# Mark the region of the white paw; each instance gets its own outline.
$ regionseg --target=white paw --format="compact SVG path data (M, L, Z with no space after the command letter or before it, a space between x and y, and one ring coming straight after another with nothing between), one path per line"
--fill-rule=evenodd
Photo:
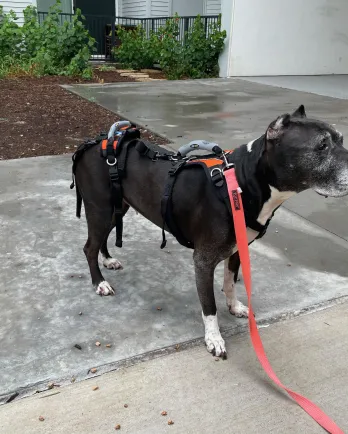
M249 316L249 311L248 307L244 305L239 301L237 300L234 305L228 305L230 313L234 315L239 318L248 318Z
M115 292L111 285L106 281L102 281L98 286L96 292L98 295L103 296L115 295Z
M123 269L123 267L122 265L117 259L113 258L106 258L102 256L102 262L105 268L112 270L119 270Z
M224 359L227 357L225 343L220 333L218 325L217 317L216 315L206 316L203 315L203 319L205 327L205 340L208 352L212 353L214 356L221 357Z

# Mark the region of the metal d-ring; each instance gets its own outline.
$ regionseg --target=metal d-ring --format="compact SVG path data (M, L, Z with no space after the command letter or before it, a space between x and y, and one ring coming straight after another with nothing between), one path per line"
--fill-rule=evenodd
M106 163L110 166L115 166L117 162L116 158L115 161L112 163L111 164L107 158Z
M219 168L215 167L217 168L213 168L210 173L211 177L215 176L214 175L215 170L216 171L220 173L219 174L223 177L223 171Z

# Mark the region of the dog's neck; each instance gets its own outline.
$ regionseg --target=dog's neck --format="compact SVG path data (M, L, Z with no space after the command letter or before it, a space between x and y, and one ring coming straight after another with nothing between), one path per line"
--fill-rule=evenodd
M276 181L274 173L264 157L265 145L265 134L259 138L244 145L238 148L233 152L232 157L235 167L238 182L243 192L243 203L246 210L246 214L250 216L250 220L253 220L264 226L271 217L276 209L286 200L295 194L295 192L289 191L279 191Z

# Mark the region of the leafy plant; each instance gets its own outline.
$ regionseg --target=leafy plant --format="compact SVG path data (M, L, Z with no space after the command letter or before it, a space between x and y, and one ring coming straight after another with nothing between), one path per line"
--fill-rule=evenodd
M140 25L131 30L118 25L117 32L118 36L122 42L120 47L116 48L115 52L116 60L121 63L124 67L132 69L140 69L151 68L156 61L158 61L158 43L156 34L152 31L149 38L147 37L145 29Z
M94 50L95 41L84 27L84 19L79 8L70 20L62 21L60 0L55 5L51 7L48 14L41 24L38 20L36 8L29 6L23 11L24 17L24 23L21 28L15 22L17 18L13 12L4 15L0 25L0 71L1 76L12 75L19 75L23 73L34 75L65 75L80 76L87 78L92 78L92 70L89 64L90 57ZM0 14L4 11L0 8Z
M167 19L164 25L159 28L157 32L151 32L148 38L144 28L140 26L133 30L129 30L119 27L118 34L122 45L114 50L116 58L124 67L135 69L149 68L158 63L168 79L179 79L184 77L193 78L218 77L219 70L218 59L223 49L226 32L221 30L221 15L217 22L210 24L206 29L202 17L198 15L189 31L185 34L184 41L180 40L180 20L179 15Z
M12 10L7 14L3 14L3 6L0 5L0 17L2 17L0 23L0 57L11 56L18 54L19 48L21 41L22 37L20 28L16 22L17 18L16 14Z
M224 41L226 37L226 31L221 31L221 15L216 23L211 23L207 29L205 27L202 18L198 15L195 20L192 27L186 36L185 51L184 57L186 61L186 73L189 77L196 78L216 77L219 73L219 67L218 65L219 57L224 47Z
M184 46L178 37L180 33L179 28L179 23L180 19L177 14L174 18L167 19L165 25L159 29L160 53L159 63L161 68L169 80L170 79L180 79L185 74L186 70L184 55L185 55Z

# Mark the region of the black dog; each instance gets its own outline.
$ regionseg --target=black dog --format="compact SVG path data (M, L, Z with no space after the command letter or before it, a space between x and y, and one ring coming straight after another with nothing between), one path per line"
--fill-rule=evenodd
M339 197L348 194L348 151L343 148L343 136L329 124L316 120L307 119L304 107L300 106L292 115L284 114L271 123L262 137L236 149L229 158L234 162L238 181L241 188L248 230L249 241L252 242L267 225L275 210L290 196L310 188L322 195ZM217 356L226 357L225 343L220 334L213 288L214 270L221 261L225 260L224 289L230 313L240 317L248 317L248 310L236 297L235 284L240 264L232 218L225 204L217 198L215 188L202 169L197 166L181 172L178 176L172 196L173 216L184 237L194 243L193 255L197 287L202 309L207 349ZM90 269L93 284L98 295L112 295L115 291L103 277L98 266L98 253L102 255L104 266L110 269L121 269L121 264L110 256L107 247L107 240L111 230L115 227L115 217L109 182L108 168L105 161L99 156L100 148L96 146L84 152L77 164L75 177L78 194L83 199L88 226L88 238L84 249ZM159 161L155 163L139 154L134 147L129 147L127 161L127 175L122 182L124 199L124 214L130 206L158 226L162 228L161 200L171 164L167 161Z

